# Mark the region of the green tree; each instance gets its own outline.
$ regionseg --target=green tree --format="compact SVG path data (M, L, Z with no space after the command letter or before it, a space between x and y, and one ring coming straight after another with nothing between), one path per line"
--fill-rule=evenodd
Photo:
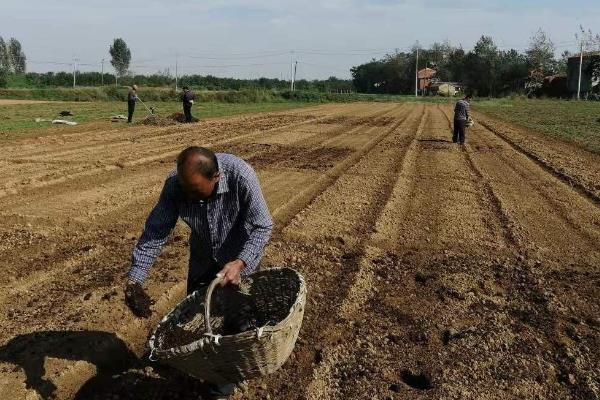
M572 55L570 51L566 50L564 51L563 51L560 58L557 62L557 67L556 65L557 73L561 74L566 75L568 70L568 60Z
M496 94L497 76L498 50L492 38L488 36L482 36L476 44L473 51L468 53L465 59L465 72L467 84L472 90L476 91L479 96L493 96Z
M126 75L129 68L130 63L131 59L131 52L124 40L120 38L116 38L113 43L110 47L109 52L111 56L111 64L115 69L118 76L122 77Z
M11 66L12 70L15 74L24 74L26 71L26 58L25 54L22 49L20 42L15 38L11 38L8 45L8 52Z
M500 52L498 56L497 71L497 75L498 81L496 89L496 95L503 95L522 91L528 75L528 61L526 55L522 54L512 48L511 50Z
M600 92L600 55L592 55L590 59L587 69L592 78L592 91L597 93Z
M555 51L555 47L553 43L542 29L539 29L531 39L529 47L526 51L527 60L530 70L540 70L544 75L548 75L556 73L557 67L557 63L554 55Z
M442 81L453 81L449 67L450 57L454 53L455 49L448 41L440 43L436 42L431 45L429 49L424 49L420 50L419 70L425 67L428 67L436 70L436 78Z
M465 59L466 57L465 51L461 48L456 48L449 56L446 65L447 73L448 77L447 81L458 82L465 82L466 80Z
M0 68L0 87L4 88L7 87L7 70L2 68Z
M6 72L10 71L11 67L10 62L10 58L7 45L3 38L0 35L0 70L4 70Z
M384 68L384 62L380 60L371 60L373 61L352 68L351 72L353 79L353 84L357 91L364 93L383 93L386 82L385 83Z

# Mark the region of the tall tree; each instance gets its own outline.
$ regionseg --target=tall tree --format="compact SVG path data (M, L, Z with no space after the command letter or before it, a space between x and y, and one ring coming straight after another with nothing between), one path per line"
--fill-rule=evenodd
M465 71L468 86L476 91L478 95L485 96L494 96L497 82L497 74L498 50L492 38L488 36L482 36L476 44L472 52L469 52L465 60Z
M2 68L0 68L0 87L4 88L5 87L7 86L7 70Z
M531 39L529 47L526 52L527 59L530 70L538 70L544 75L549 75L557 72L557 63L555 59L555 47L553 43L547 35L542 29L539 29Z
M0 35L0 70L4 70L6 72L10 71L11 67L10 62L10 58L7 45L3 38Z
M500 51L497 67L498 81L496 90L497 90L496 94L502 95L517 92L522 89L528 75L528 64L526 56L513 49L506 51Z
M466 78L465 65L465 51L461 48L457 48L449 55L446 66L448 73L448 80L455 82L465 82Z
M583 45L584 51L600 51L600 34L594 34L591 29L585 30L585 28L580 25L580 32L575 35L577 40Z
M119 77L123 77L127 72L129 68L131 57L131 52L124 40L120 38L116 38L113 43L110 47L109 52L111 56L111 64L115 69Z
M20 42L15 38L11 38L8 45L8 52L12 69L15 74L24 74L26 71L26 58L25 54L22 49Z
M557 63L557 73L565 75L567 75L568 69L568 60L573 54L568 50L564 50L561 55L559 60L558 58Z
M589 62L586 68L592 79L592 92L599 93L600 91L600 55L594 54L589 57Z

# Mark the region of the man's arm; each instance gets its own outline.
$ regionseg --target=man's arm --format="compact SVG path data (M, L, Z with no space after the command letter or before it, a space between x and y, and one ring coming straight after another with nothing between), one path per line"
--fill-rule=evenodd
M174 197L174 181L175 177L169 177L166 181L157 204L151 212L145 224L144 231L137 244L133 252L132 259L132 264L129 273L129 280L141 284L145 281L153 264L161 251L176 223L178 218L178 212Z
M245 207L245 227L250 230L249 236L238 257L245 265L242 274L246 275L254 271L260 262L263 250L269 239L273 228L273 222L263 195L260 186L256 173L249 167L248 171L241 183L241 202L243 207Z

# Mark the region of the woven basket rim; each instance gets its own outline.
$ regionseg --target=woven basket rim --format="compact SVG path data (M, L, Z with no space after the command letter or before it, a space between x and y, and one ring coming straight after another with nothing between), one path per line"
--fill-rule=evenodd
M306 292L306 285L303 277L297 270L287 267L274 267L255 272L256 273L266 273L279 270L288 270L294 273L297 277L299 281L299 286L294 304L290 308L286 317L275 325L266 325L262 327L232 335L227 335L221 336L220 345L226 345L229 343L260 340L265 334L273 334L287 328L291 319L294 317L294 311L299 307L304 306L305 298L302 294ZM206 339L202 337L195 341L188 344L174 347L167 349L160 349L154 346L157 338L157 334L162 325L171 319L179 315L183 306L189 302L193 301L200 295L200 291L194 291L179 303L168 313L163 317L154 331L148 342L151 353L157 358L161 360L166 360L184 354L188 354L202 348ZM252 277L253 273L248 276L248 278ZM257 335L260 330L261 336Z

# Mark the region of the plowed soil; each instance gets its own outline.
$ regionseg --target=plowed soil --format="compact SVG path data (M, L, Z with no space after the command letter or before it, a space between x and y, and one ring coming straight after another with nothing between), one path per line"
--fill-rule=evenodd
M469 131L465 147L451 143L449 107L412 103L332 105L163 127L140 126L117 130L97 126L7 140L0 155L0 399L197 399L206 394L206 385L171 369L150 363L144 355L147 336L161 317L183 297L187 264L187 227L178 225L146 284L155 303L151 320L137 320L124 306L122 289L133 246L179 150L194 143L234 153L255 165L277 227L265 253L263 268L284 265L298 269L306 278L309 290L304 324L294 353L278 373L248 383L232 397L238 399L594 399L600 396L600 207L598 199L599 157L584 150L480 116L481 123Z

